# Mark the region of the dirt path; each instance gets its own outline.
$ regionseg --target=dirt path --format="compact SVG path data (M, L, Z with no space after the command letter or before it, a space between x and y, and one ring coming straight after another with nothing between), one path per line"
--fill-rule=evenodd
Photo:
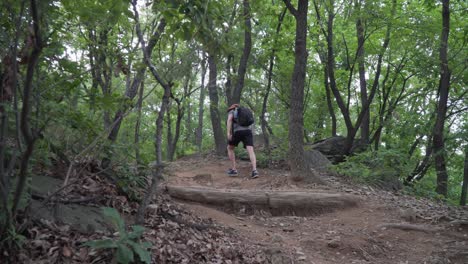
M321 264L344 263L468 263L468 229L461 226L450 227L447 222L435 223L434 219L424 218L422 213L396 207L403 202L409 207L413 206L412 201L402 200L408 198L387 194L383 197L375 190L344 185L338 178L326 177L327 186L299 185L288 182L289 171L280 170L260 169L260 179L248 179L249 163L241 161L238 168L240 177L229 177L224 173L229 164L228 160L222 159L192 157L180 160L172 164L169 170L171 174L168 180L168 184L180 186L199 186L226 189L289 191L296 190L314 192L334 192L351 193L361 198L360 206L328 213L306 217L289 216L273 217L268 212L260 211L248 214L241 208L236 212L227 212L200 204L178 201L188 210L200 217L212 219L220 224L233 229L244 237L247 243L261 245L269 256L272 263L310 263ZM396 229L387 224L397 224Z

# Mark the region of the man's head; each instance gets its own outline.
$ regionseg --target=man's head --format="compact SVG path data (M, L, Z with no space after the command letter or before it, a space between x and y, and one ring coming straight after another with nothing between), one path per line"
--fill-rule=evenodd
M227 109L227 113L228 112L240 106L238 105L240 104L233 104Z

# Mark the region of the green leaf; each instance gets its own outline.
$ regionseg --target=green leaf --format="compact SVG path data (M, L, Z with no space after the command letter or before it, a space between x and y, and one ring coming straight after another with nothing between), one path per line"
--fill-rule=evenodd
M149 251L147 249L151 247L151 244L147 242L144 242L139 244L132 241L129 241L129 245L131 245L135 253L139 256L140 260L144 262L145 263L151 263L151 255Z
M125 264L130 263L134 261L134 255L132 250L125 245L118 245L117 251L116 254L116 259L118 263L122 263Z
M117 244L112 240L108 239L104 240L101 240L89 241L85 243L84 244L95 249L110 248L117 248Z
M137 225L133 226L132 227L133 231L129 233L128 237L130 238L128 239L133 239L140 238L145 230L145 228L141 226Z
M125 233L125 225L123 220L118 212L115 208L108 207L104 207L102 208L104 216L108 217L114 227L117 228L120 233Z

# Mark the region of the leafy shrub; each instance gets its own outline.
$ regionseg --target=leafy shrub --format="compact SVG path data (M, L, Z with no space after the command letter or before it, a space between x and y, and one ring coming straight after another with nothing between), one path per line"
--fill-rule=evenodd
M132 231L127 231L125 227L125 223L116 209L108 207L102 208L104 214L109 220L113 226L118 232L119 238L114 240L110 239L98 240L86 242L85 245L89 246L95 249L113 249L114 262L126 264L135 262L135 253L139 258L139 260L145 263L151 263L151 257L148 249L152 245L148 242L138 242L144 231L144 227L137 225L132 226Z
M401 183L400 178L404 177L409 174L412 168L411 162L409 160L407 154L405 154L395 150L381 150L379 151L369 151L361 153L348 157L345 162L332 166L333 170L342 175L348 176L358 182L374 185L386 189L401 189Z

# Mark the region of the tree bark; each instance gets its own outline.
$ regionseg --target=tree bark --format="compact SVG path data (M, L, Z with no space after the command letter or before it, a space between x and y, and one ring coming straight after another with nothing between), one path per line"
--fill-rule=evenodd
M134 143L135 143L134 148L135 146L135 158L138 166L141 162L140 153L139 147L140 139L141 115L142 117L142 107L144 88L144 81L142 81L140 87L138 95L137 108L137 118L135 126Z
M463 206L466 205L467 200L468 184L468 146L466 146L465 149L464 171L463 181L461 193L460 204L461 205Z
M289 127L288 137L289 145L289 161L291 169L291 176L293 180L304 180L306 177L313 181L317 181L316 177L311 172L304 159L304 149L303 145L304 135L303 112L304 106L304 94L307 59L308 56L306 44L307 40L307 20L308 0L299 0L297 10L292 6L289 0L284 0L286 5L295 18L296 22L295 53L295 63L291 81L290 100Z
M29 55L29 59L27 67L26 78L24 83L23 96L23 102L21 114L21 122L20 126L22 134L26 144L26 148L21 158L19 175L13 200L11 215L14 219L22 193L26 184L26 177L27 179L29 161L34 149L34 145L37 138L37 135L31 131L29 120L31 109L30 101L31 97L33 77L39 58L43 48L43 44L42 37L39 26L39 16L36 2L35 0L31 0L30 3L33 31L29 37L31 37L33 41L32 51Z
M199 151L201 154L202 149L203 129L204 110L205 90L206 90L205 86L206 64L206 59L205 54L203 54L203 58L201 66L202 68L201 75L201 79L200 94L198 108L198 124L196 132L196 145L198 149L198 153Z
M268 124L266 118L268 98L271 90L272 81L273 75L273 71L276 55L276 51L277 41L285 15L287 11L286 7L281 13L278 19L278 23L276 29L274 37L273 47L270 56L269 61L269 65L267 75L267 85L265 93L263 99L261 117L260 115L261 127L263 136L268 159L271 161L271 154L270 145L269 132L267 128Z
M331 212L340 209L348 208L356 206L360 201L354 196L334 193L293 192L285 192L281 191L275 192L255 191L223 190L225 191L209 188L188 187L174 186L166 186L169 195L175 198L185 200L220 206L226 209L233 209L243 207L247 209L246 211L252 213L256 210L265 210L270 212L274 215L299 215L304 216L320 214L326 212Z
M251 31L251 18L249 0L243 0L243 11L245 31L244 32L244 47L242 57L241 57L238 69L238 76L236 84L233 92L232 101L227 103L230 105L236 103L240 103L242 92L244 86L244 82L247 69L248 61L250 54L252 46Z
M226 142L221 125L220 113L218 103L219 102L217 86L216 82L217 74L216 60L214 54L208 54L209 75L209 79L208 86L210 102L210 110L211 120L215 142L215 150L218 155L224 155L226 151Z
M437 183L436 192L445 196L447 195L447 186L448 176L446 166L444 130L444 126L446 117L448 96L449 94L451 72L448 65L448 41L450 26L450 19L449 0L442 0L443 7L442 8L442 28L439 60L440 58L440 67L439 98L437 110L437 115L434 130L433 145L434 151L435 167L437 175Z
M357 40L358 46L357 57L359 73L360 92L361 100L361 105L363 106L367 105L368 101L367 89L365 65L364 59L365 55L364 41L365 43L364 29L361 12L362 12L361 4L362 4L361 0L355 0L355 6L356 10L359 14L356 23ZM370 114L367 110L363 117L361 127L361 138L366 144L369 143L370 123Z

